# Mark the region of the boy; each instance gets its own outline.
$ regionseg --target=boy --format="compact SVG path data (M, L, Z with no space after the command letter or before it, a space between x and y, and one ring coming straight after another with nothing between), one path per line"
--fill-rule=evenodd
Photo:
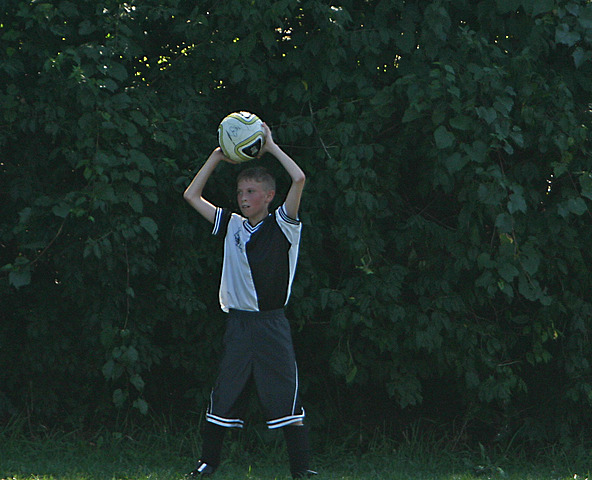
M214 225L212 234L224 238L224 254L219 296L221 308L229 314L224 339L224 352L217 381L212 391L203 433L202 455L196 467L188 476L195 478L213 474L219 464L224 435L227 428L239 428L243 426L241 402L247 383L252 379L268 418L267 424L269 429L282 428L286 442L292 478L306 478L317 474L309 469L310 451L307 431L303 423L305 414L298 397L298 374L289 323L284 314L284 308L289 298L297 259L301 228L298 213L306 176L298 165L274 142L269 127L264 123L265 142L259 154L270 153L280 162L292 179L284 204L270 214L269 207L275 195L275 180L264 169L255 167L242 171L237 180L237 200L242 216L213 205L202 197L204 186L220 161L232 162L224 156L220 148L214 150L184 193L185 200L207 220Z

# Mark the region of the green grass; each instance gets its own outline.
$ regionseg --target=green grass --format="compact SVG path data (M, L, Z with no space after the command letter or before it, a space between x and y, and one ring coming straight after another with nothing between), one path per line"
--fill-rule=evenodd
M34 435L0 429L0 480L180 480L186 472L192 468L199 449L199 438L192 433L171 435L167 432L126 434L103 432L91 435L40 432ZM355 448L347 447L347 441L331 445L327 444L317 450L314 467L319 470L318 480L483 480L583 480L588 478L587 454L582 461L570 459L564 452L552 452L547 455L539 455L536 462L513 456L507 451L488 456L483 448L480 452L460 452L449 449L444 442L409 440L397 445L387 440L373 441L365 454L354 454ZM290 478L281 436L246 440L239 435L227 441L224 461L214 478L218 480L286 480Z

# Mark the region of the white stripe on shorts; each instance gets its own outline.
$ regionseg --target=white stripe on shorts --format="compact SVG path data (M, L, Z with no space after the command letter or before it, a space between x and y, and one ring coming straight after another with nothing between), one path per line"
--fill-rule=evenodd
M305 417L305 412L302 408L302 413L298 415L292 415L273 420L267 421L267 425L269 429L274 429L284 427L302 421Z
M244 421L239 419L228 419L220 417L207 413L206 414L206 419L210 422L223 427L232 428L243 428L244 424Z

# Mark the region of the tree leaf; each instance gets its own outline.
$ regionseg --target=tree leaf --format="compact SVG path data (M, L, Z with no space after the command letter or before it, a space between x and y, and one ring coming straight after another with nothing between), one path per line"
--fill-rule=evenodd
M560 24L557 28L555 34L555 42L560 44L564 44L568 46L572 46L576 44L580 40L581 36L578 32L570 30L570 27L566 24Z
M496 217L495 224L496 228L502 233L511 233L514 227L514 222L513 218L510 214L506 213L501 213Z
M447 130L445 126L440 125L434 133L434 138L438 149L445 149L450 147L454 144L455 138L454 134Z
M138 213L142 213L144 208L143 206L143 202L141 197L138 193L134 191L130 191L128 195L128 202L131 207L134 211Z
M158 226L157 224L152 218L148 217L141 217L139 221L140 225L156 240L158 239Z
M579 197L571 198L567 201L567 207L569 211L579 216L584 214L588 210L585 201Z
M149 407L148 403L143 399L139 398L133 401L133 407L138 409L142 415L146 415L148 413Z
M581 188L581 195L591 200L592 200L592 172L583 172L579 177L579 181Z
M555 7L555 0L530 0L532 3L532 15L537 16L543 13L551 12Z
M465 115L459 115L450 119L450 126L458 130L467 131L471 130L474 126L474 121L469 117Z
M506 260L502 259L498 260L497 270L500 275L506 282L510 282L519 275L519 271L513 264Z
M54 206L52 209L52 213L57 216L61 218L66 218L70 212L71 210L69 205L63 202Z
M17 289L21 288L30 284L31 282L31 272L30 268L23 268L25 267L13 270L9 272L9 284L13 286Z
M592 29L592 6L589 2L585 5L583 5L577 15L577 20L581 27L587 30Z
M521 192L515 192L510 195L508 203L508 211L513 214L517 212L526 213L527 207L526 202Z
M142 392L145 386L145 382L139 374L132 374L130 378L130 383L140 392Z
M113 402L115 406L119 408L123 407L128 397L128 392L118 388L113 392L112 397Z
M497 118L497 113L494 108L483 107L479 107L476 109L479 117L486 121L488 124L492 124Z

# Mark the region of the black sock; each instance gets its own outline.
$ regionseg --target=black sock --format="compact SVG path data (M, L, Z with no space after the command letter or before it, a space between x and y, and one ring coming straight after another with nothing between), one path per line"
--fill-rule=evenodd
M291 425L283 428L284 437L285 437L291 472L293 477L296 478L306 473L309 467L311 456L311 449L308 434L308 429L304 425L298 426Z
M202 431L202 457L199 459L214 468L218 467L220 463L221 452L225 434L226 432L226 428L217 425L208 421L206 421Z

